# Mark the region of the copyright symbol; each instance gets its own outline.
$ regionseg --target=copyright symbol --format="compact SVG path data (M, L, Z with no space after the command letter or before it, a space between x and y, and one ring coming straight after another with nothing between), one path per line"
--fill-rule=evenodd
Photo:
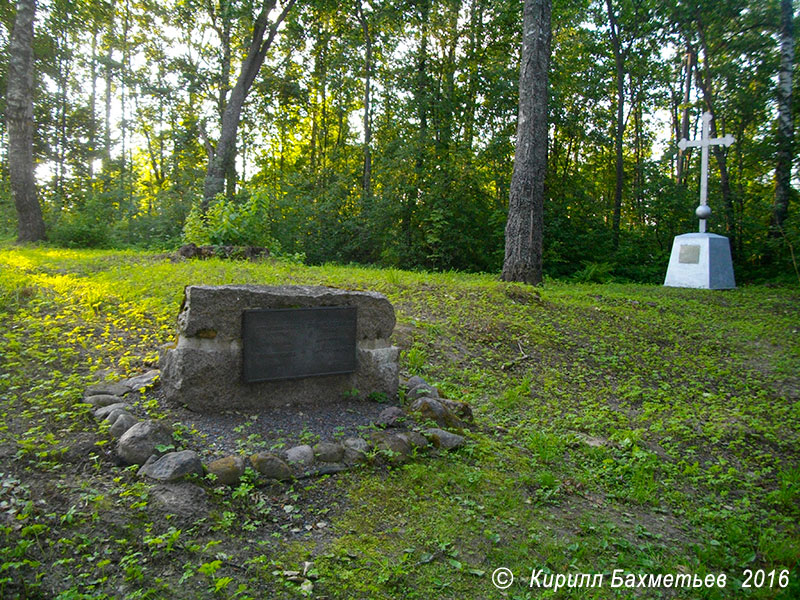
M509 568L501 567L495 570L492 575L492 584L498 589L502 590L506 589L512 585L514 578L512 571Z

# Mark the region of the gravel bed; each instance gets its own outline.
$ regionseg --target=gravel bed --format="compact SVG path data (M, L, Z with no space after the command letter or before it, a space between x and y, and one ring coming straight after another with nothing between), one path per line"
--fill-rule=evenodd
M246 411L230 411L212 414L197 413L184 408L168 405L160 391L154 390L150 393L156 395L161 410L166 413L171 424L181 426L187 443L203 456L224 455L246 451L287 449L296 445L307 443L312 445L318 441L329 441L362 435L389 404L369 401L349 400L334 400L324 404L292 405Z

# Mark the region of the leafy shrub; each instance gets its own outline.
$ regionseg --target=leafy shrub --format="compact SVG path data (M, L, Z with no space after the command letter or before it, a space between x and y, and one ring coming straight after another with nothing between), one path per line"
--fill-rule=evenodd
M584 268L573 275L572 279L577 282L584 283L607 283L613 279L611 273L613 269L613 265L608 262L592 262L584 261Z
M266 197L259 194L254 194L243 202L237 202L218 195L204 215L199 205L194 206L187 217L183 231L183 238L186 243L194 243L198 245L224 245L259 246L266 247L275 252L279 250L277 241L272 237Z
M84 204L71 210L62 212L58 215L48 234L49 240L59 246L71 248L104 248L112 246L112 237L109 223L113 221L112 215L113 209L102 197L91 196L86 199Z
M10 192L4 184L0 189L0 237L13 235L16 231L16 211L12 200Z

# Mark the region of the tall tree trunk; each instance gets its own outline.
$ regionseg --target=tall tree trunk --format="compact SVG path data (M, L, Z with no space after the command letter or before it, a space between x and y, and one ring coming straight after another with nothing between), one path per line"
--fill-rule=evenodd
M128 157L128 98L131 94L128 88L128 82L131 74L130 45L129 35L130 31L130 0L125 0L122 36L122 64L120 73L121 135L121 154L120 173L121 195L127 195L129 204L132 204L132 185L130 181L130 172L131 166Z
M645 225L644 194L644 161L643 157L644 151L643 128L644 112L642 96L644 95L642 78L639 76L636 88L635 103L633 111L634 121L635 143L635 159L634 196L639 219L639 223L643 228Z
M468 42L466 56L468 74L467 93L464 112L464 132L465 145L468 151L466 156L471 157L475 131L475 114L477 102L479 80L478 73L478 51L482 37L482 21L483 9L482 4L476 0L471 0L470 7L470 25L468 31Z
M448 0L443 7L442 19L445 25L443 31L447 33L438 42L439 47L437 53L441 57L438 64L436 93L432 107L433 130L435 131L436 159L441 165L449 159L453 134L453 117L455 94L456 52L460 36L458 25L458 20L460 5L460 0Z
M735 213L727 166L727 153L721 145L714 145L711 149L715 157L720 173L720 186L722 194L723 212L725 219L725 231L730 240L731 251L735 256L738 245L738 239L736 234ZM711 113L710 134L712 138L718 137L716 124L717 116L715 108L708 49L705 38L705 32L702 22L697 22L703 53L702 69L698 68L695 71L697 84L703 95L703 100L707 110Z
M551 41L551 0L525 0L523 18L523 40L519 88L519 102L516 146L509 200L509 212L505 232L505 257L501 278L506 281L518 281L536 285L542 282L543 210L547 161L548 133L547 123L548 81Z
M429 0L422 0L419 6L420 28L420 42L416 59L416 66L415 97L417 116L419 123L417 135L417 143L415 165L415 179L416 189L411 189L407 195L402 218L402 227L407 251L411 256L413 243L412 236L413 229L412 224L415 206L420 199L423 182L423 178L428 132L428 107L429 101L428 62L428 30L430 6Z
M67 51L66 33L61 31L57 43L57 57L56 61L57 67L57 100L58 104L57 113L58 122L56 140L56 178L55 191L59 202L63 207L64 197L63 189L64 185L64 175L66 168L67 144L67 92L68 68L65 64L67 60L64 55Z
M370 110L371 96L372 52L372 39L368 21L363 11L362 0L358 0L356 7L364 38L365 48L364 70L365 74L364 93L364 108L363 123L364 131L362 184L363 198L367 202L371 197L372 193L371 186L371 139L372 135Z
M220 68L220 81L217 100L217 109L221 124L231 88L230 83L231 76L232 50L231 37L233 25L233 18L230 3L223 0L219 1L219 13L214 12L213 5L211 9L212 13L213 26L218 34L222 48L222 58ZM225 175L225 194L227 198L232 198L235 193L236 181L236 174L235 161L231 161L227 168Z
M112 67L113 53L111 45L111 40L109 39L105 65L105 121L104 138L103 161L103 172L108 173L110 169L111 153L111 115L112 93L112 82L113 74Z
M96 112L97 90L97 27L93 24L92 31L91 58L90 71L91 87L89 103L89 117L88 138L89 152L87 153L88 161L88 173L90 186L93 187L94 181L94 165L97 149L97 125Z
M618 248L619 240L624 171L623 154L623 140L625 124L624 119L624 80L625 76L624 63L624 56L619 35L618 23L612 7L612 0L606 0L612 44L615 62L615 75L617 91L617 105L615 131L615 188L613 206L612 225L613 247Z
M778 89L778 147L775 177L776 182L775 193L775 201L773 215L773 223L779 231L788 215L789 202L791 194L791 178L793 135L793 124L791 104L792 100L792 76L794 53L793 22L793 9L792 0L781 0L781 22L780 65Z
M692 80L692 73L694 66L695 58L693 50L688 48L685 61L686 67L682 108L680 126L681 124L680 139L688 139L689 131L689 109ZM676 180L678 184L685 184L685 165L692 149L688 148L685 150L679 150L677 162Z
M327 44L321 48L319 65L321 66L319 83L320 95L320 105L321 109L320 120L320 129L319 133L320 147L319 161L320 165L320 176L318 183L322 184L326 177L329 128L327 105L328 104L327 87L328 61Z
M42 240L45 236L45 227L40 206L38 201L34 173L33 146L33 77L34 59L32 46L33 38L33 27L36 7L35 0L18 0L15 22L9 43L9 65L6 98L6 117L9 141L8 158L11 189L18 217L18 242L28 242Z
M223 192L226 175L235 163L237 134L243 105L277 32L277 30L296 0L288 0L282 11L273 23L269 23L268 16L276 4L276 0L267 0L263 3L261 11L254 21L252 39L235 85L232 90L223 114L219 139L210 158L205 178L203 198L200 209L205 212L216 195Z

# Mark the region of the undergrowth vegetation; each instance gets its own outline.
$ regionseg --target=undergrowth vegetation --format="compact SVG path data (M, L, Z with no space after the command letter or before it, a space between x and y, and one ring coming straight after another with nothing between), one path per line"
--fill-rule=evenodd
M636 285L549 282L540 289L500 282L490 276L325 266L306 267L288 262L172 262L169 257L139 252L1 248L0 256L0 598L512 598L793 598L800 597L800 294L796 289L755 287L719 292ZM393 340L403 349L401 371L421 375L449 396L472 404L478 422L468 445L457 452L393 467L368 466L346 474L263 487L248 479L232 490L198 478L208 493L210 509L197 518L165 514L154 506L151 484L110 461L111 437L98 429L80 392L98 377L131 375L156 366L158 346L171 341L185 284L318 284L381 291L395 304L398 320ZM637 574L727 574L725 589L610 589L614 569ZM544 590L530 587L531 572L604 574L603 587ZM493 587L492 574L499 566L509 568L517 579L504 593ZM745 588L747 570L776 572L773 582ZM155 418L171 419L154 405L143 406Z

